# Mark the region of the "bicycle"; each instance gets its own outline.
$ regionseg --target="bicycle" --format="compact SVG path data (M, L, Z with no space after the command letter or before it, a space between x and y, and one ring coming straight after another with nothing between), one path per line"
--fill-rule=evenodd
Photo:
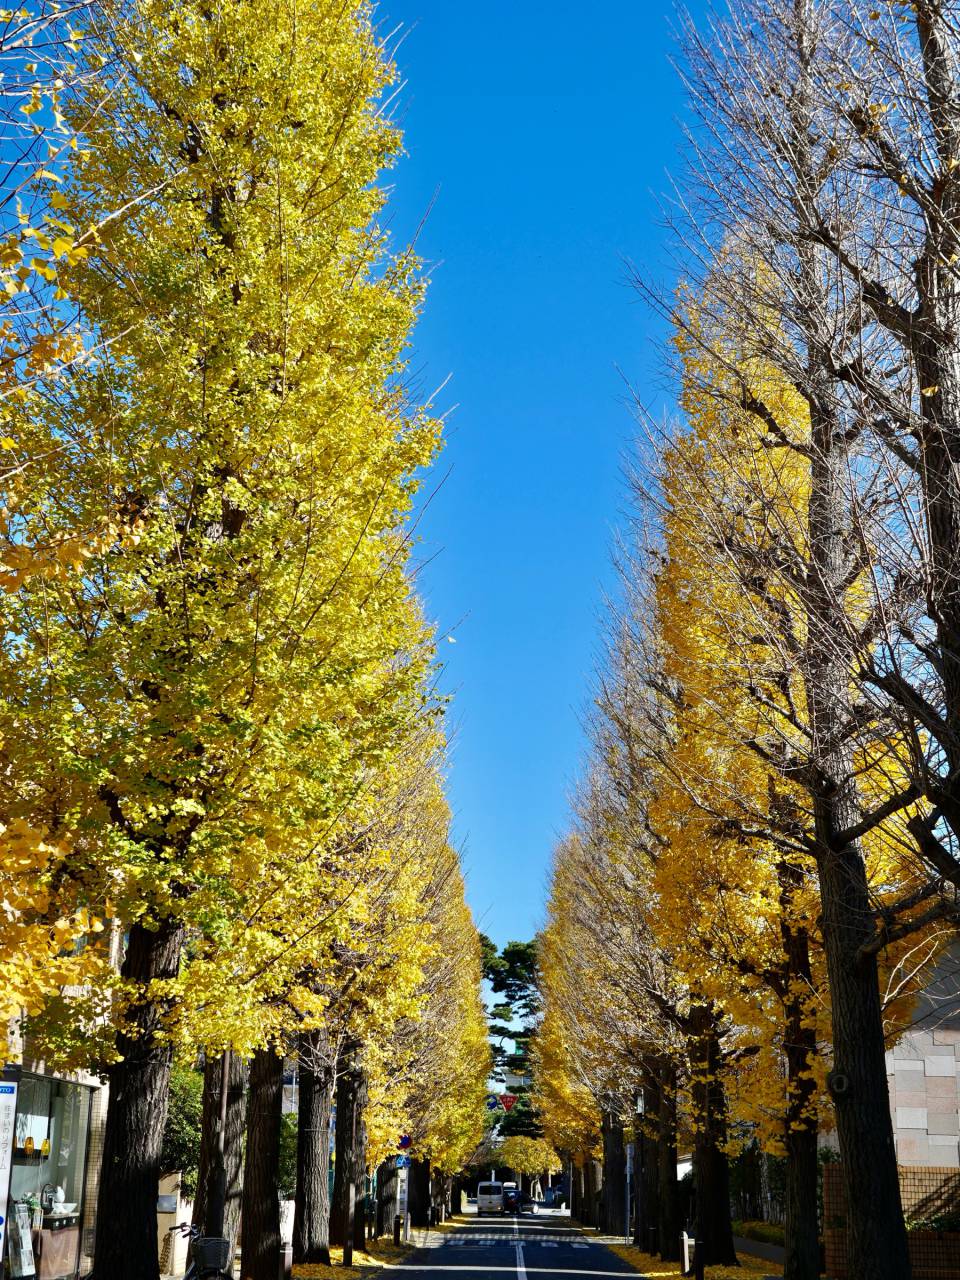
M177 1233L190 1238L190 1262L183 1280L231 1280L232 1274L229 1255L229 1241L222 1237L204 1237L199 1228L189 1223L179 1223L168 1229L171 1234Z

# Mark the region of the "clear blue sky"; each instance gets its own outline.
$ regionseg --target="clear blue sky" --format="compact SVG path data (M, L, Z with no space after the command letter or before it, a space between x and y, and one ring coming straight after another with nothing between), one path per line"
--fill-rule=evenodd
M456 836L463 848L470 902L479 925L499 943L530 937L542 920L550 853L566 821L568 799L585 751L580 722L596 651L612 534L623 507L622 462L635 430L622 376L641 386L652 403L663 393L652 340L661 332L627 284L627 258L658 279L671 278L656 197L667 189L667 170L678 171L680 89L670 65L672 9L665 0L612 0L596 6L541 0L494 0L474 6L445 0L382 0L380 23L411 28L398 56L405 86L400 113L407 154L396 173L392 212L395 236L406 239L433 203L418 245L433 271L425 312L416 334L414 367L426 393L451 375L437 406L454 410L435 480L452 470L424 517L420 589L442 633L452 630L457 643L441 642L454 736L449 784Z

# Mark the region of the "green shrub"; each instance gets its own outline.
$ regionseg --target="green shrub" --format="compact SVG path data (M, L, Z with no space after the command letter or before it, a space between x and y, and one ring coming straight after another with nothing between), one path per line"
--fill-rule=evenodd
M298 1124L296 1113L285 1113L282 1117L281 1124L278 1188L282 1200L294 1198L296 1187L296 1159Z
M733 1221L734 1234L742 1238L775 1245L783 1246L785 1241L784 1226L760 1221Z
M191 1199L195 1196L197 1187L202 1119L203 1076L201 1072L175 1064L171 1072L169 1104L161 1152L161 1172L165 1174L179 1171L181 1175L181 1190L184 1198Z
M906 1223L908 1230L946 1232L960 1232L960 1209L947 1209L925 1217L915 1217L907 1216Z

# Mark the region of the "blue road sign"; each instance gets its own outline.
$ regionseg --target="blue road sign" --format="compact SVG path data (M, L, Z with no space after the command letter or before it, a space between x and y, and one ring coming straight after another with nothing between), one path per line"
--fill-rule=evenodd
M486 1108L491 1112L500 1109L500 1104L499 1097L494 1094L488 1094L485 1101Z
M397 1156L397 1169L405 1169L411 1167L411 1157L406 1155Z

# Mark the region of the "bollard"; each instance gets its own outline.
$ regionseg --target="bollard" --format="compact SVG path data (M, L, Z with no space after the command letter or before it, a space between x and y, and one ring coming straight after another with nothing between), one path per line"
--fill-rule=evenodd
M694 1246L694 1250L693 1273L696 1280L704 1280L704 1246L702 1240L696 1240Z
M409 1212L405 1214L404 1233L404 1242L408 1243L410 1239L411 1216Z
M343 1250L343 1267L352 1267L353 1257L355 1219L356 1206L355 1197L355 1185L351 1179L348 1188L348 1209Z
M681 1274L687 1275L691 1273L690 1239L685 1229L680 1232L680 1262Z
M394 1218L393 1227L393 1243L398 1246L401 1242L402 1219L400 1214L396 1214Z

